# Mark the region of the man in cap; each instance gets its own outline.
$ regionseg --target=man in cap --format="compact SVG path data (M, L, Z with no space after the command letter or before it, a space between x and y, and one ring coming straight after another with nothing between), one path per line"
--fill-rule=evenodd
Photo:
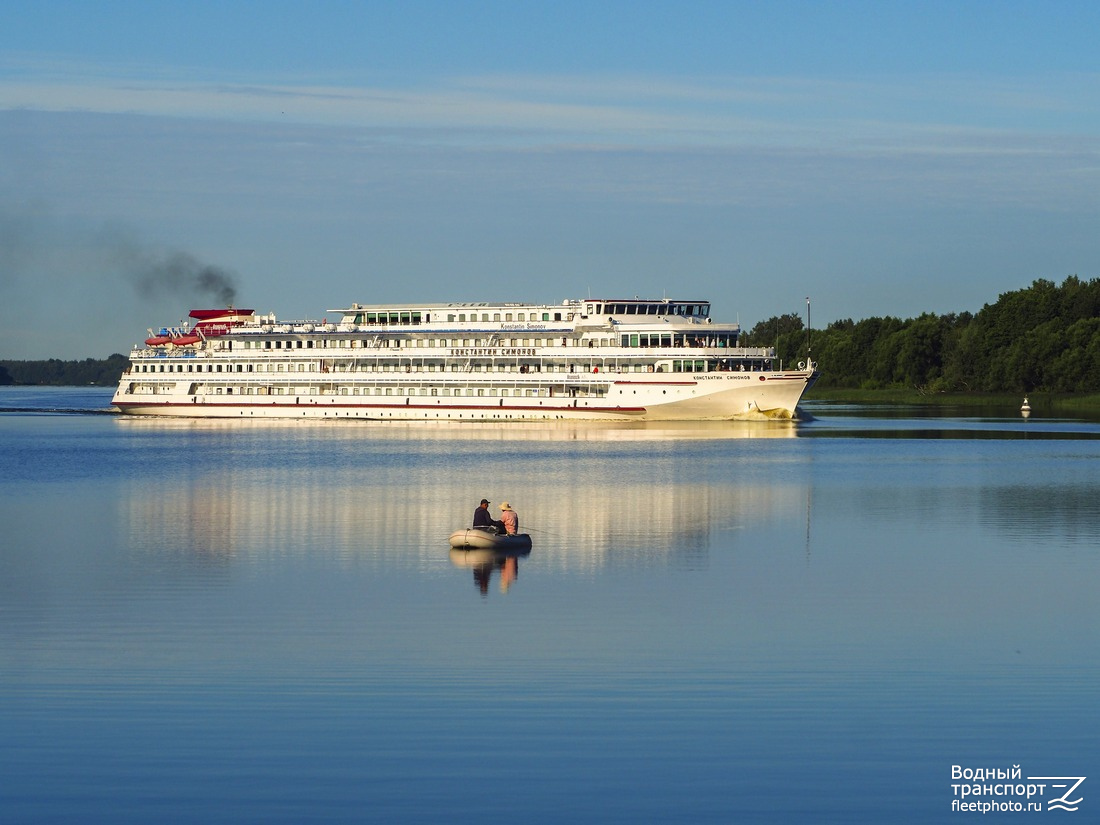
M488 510L489 500L483 498L480 504L474 511L472 528L490 529L492 528L499 532L504 532L504 524L491 518Z

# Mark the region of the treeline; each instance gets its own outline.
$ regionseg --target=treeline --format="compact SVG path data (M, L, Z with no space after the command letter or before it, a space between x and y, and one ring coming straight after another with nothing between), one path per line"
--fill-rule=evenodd
M66 361L55 359L40 361L20 361L6 360L0 361L0 385L45 385L68 386L94 385L115 386L128 364L128 358L120 354L114 354L105 359L86 359L82 361Z
M1033 392L1084 393L1100 391L1100 279L1083 280L1071 275L1060 286L1046 279L1036 280L1029 288L1002 294L994 304L986 304L978 313L925 314L906 320L891 317L836 321L823 330L808 330L796 314L775 317L757 324L741 341L748 346L776 346L785 366L810 357L820 365L822 387L869 389L912 388L929 392Z

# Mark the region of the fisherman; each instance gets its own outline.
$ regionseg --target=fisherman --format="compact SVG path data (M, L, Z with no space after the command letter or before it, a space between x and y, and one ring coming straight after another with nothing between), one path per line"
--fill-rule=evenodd
M473 528L486 529L500 533L504 532L504 522L493 520L488 511L489 500L483 498L473 514Z
M507 534L510 535L517 535L519 531L519 521L517 512L513 510L508 502L504 502L500 505L501 513L501 521Z

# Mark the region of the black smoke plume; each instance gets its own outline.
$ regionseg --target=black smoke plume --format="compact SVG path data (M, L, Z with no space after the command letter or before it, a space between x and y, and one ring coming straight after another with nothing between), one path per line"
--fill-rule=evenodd
M220 306L232 306L236 298L235 274L226 269L202 262L189 253L177 251L160 254L131 246L119 250L120 261L139 294L146 298L154 298L167 293L196 297L215 302Z

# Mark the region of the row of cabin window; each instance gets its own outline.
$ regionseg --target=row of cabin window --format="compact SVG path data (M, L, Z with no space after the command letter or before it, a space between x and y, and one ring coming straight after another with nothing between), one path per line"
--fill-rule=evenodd
M587 315L597 315L606 314L611 316L620 315L646 315L663 316L667 315L702 318L709 317L709 304L669 304L665 303L647 304L609 304L586 304Z
M481 313L479 318L478 313L452 313L447 315L447 322L475 322L479 321L484 322L512 322L563 321L563 316L561 312L552 313L548 312L539 313L535 312L526 313L522 312L516 313L508 312L504 313L496 312L494 313Z
M383 313L367 312L354 315L351 323L371 325L416 325L421 323L422 317L420 312L395 312ZM503 316L503 322L513 322L562 320L562 312L537 312L505 312ZM472 312L468 313L448 313L447 322L491 322L502 322L502 313L481 313ZM423 316L424 323L430 322L431 317L430 313Z
M287 373L316 371L319 366L315 363L300 362L288 364L240 364L232 365L212 364L172 364L138 365L134 372L149 373L180 372L195 373L210 372L265 373ZM326 367L337 372L454 372L461 373L471 371L490 372L490 364L478 363L468 367L460 362L444 363L377 364L371 361L354 362L338 362ZM610 369L602 363L590 363L586 365L548 363L543 365L531 364L504 363L495 365L493 372L575 372L579 369L588 372L598 367ZM616 367L621 372L641 372L650 371L651 364L621 364Z
M369 312L367 313L359 313L354 316L353 323L374 325L379 324L421 324L421 312L395 312L385 313ZM424 321L430 321L430 314L424 316Z
M704 318L709 315L709 304L672 304L664 303L642 304L610 304L586 305L587 314L630 315L671 315ZM364 312L355 314L351 322L356 324L379 325L385 324L406 325L430 322L431 314L409 311L391 312ZM563 312L504 312L503 322L512 322L562 320ZM447 322L484 321L502 321L502 312L486 313L469 312L465 313L448 313Z
M731 332L724 332L705 336L686 334L657 333L647 334L621 334L621 346L633 348L684 347L712 347L725 348L736 347L738 334Z
M414 347L427 348L509 346L523 346L548 347L557 344L558 338L475 338L453 339L434 338L426 339L408 339L392 338L379 342L379 348L391 348ZM244 349L278 350L303 349L314 349L314 340L308 339L292 341L243 341ZM374 348L371 341L362 339L328 340L324 339L318 342L324 345L317 348ZM597 340L593 338L589 345L608 347L613 345L613 338L605 338ZM561 346L577 346L577 341L562 337ZM221 349L232 349L231 342L224 342L230 345Z
M415 388L376 388L354 388L341 388L339 395L367 396L484 397L549 397L549 390L545 388L515 389L477 388L431 388L427 387ZM214 387L214 394L261 395L316 396L321 394L317 387L263 387L259 388L247 387ZM156 394L159 389L155 386L139 386L136 391Z
M562 313L538 312L502 313L498 312L490 313L481 313L472 312L468 313L448 313L447 322L485 322L540 321L562 321ZM353 323L372 325L393 324L404 325L421 323L421 314L417 312L404 312L394 313L359 313L354 316ZM430 322L431 318L430 312L423 317L425 323Z
M620 345L627 348L687 347L716 347L721 348L736 347L738 334L730 332L706 336L685 334L657 333L648 334L644 333L621 334ZM398 349L402 347L437 348L460 347L521 346L547 347L556 344L557 338L499 338L453 339L432 338L428 339L390 339L381 342L381 347ZM303 349L303 340L291 341L244 341L244 349ZM334 348L370 348L367 342L359 339L336 341L323 341L327 348L330 344ZM588 346L609 347L613 345L613 338L589 339ZM313 349L314 340L306 340L304 348ZM567 346L571 339L562 338L562 344Z

